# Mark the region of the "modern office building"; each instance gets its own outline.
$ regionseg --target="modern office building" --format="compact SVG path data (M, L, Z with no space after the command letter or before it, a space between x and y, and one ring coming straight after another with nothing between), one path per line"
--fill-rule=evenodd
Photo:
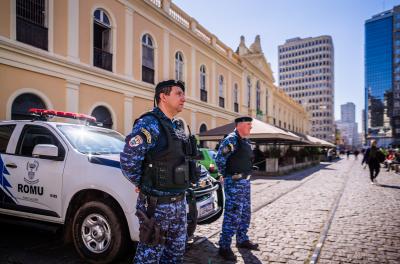
M355 104L351 102L347 102L349 103L343 104L341 106L341 121L344 122L354 123L355 121Z
M400 137L400 6L397 6L392 9L378 14L365 21L365 119L365 134L367 141L374 139L378 140L378 145L386 146L392 144L398 145Z
M339 129L341 133L340 134L345 148L357 148L360 144L358 136L358 123L355 122L355 104L351 102L347 102L349 103L343 104L341 106L341 120L337 121L336 120L337 129Z
M334 128L334 49L332 39L329 35L310 38L295 38L286 40L285 44L279 46L278 50L279 56L279 86L292 98L304 106L309 115L310 125L310 134L315 137L334 142L335 131Z
M308 133L307 113L301 106L275 86L272 71L260 48L260 38L250 49L246 56L241 57L193 18L169 0L94 0L88 1L66 0L1 0L0 8L0 120L30 118L26 111L32 107L78 112L95 116L104 126L126 134L131 131L133 121L145 112L153 108L154 86L160 81L168 79L180 79L186 83L186 105L178 117L195 134L232 122L238 115L249 115L266 122L287 123L290 131ZM282 108L282 113L274 110Z

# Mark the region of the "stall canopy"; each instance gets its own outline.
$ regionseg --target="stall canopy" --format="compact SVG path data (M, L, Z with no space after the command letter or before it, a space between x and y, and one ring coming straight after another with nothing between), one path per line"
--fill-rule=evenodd
M298 144L304 141L304 139L294 134L295 133L288 132L274 126L256 119L253 119L252 124L252 129L250 133L249 139L255 142L260 143L271 143ZM218 141L222 139L226 135L232 132L235 128L235 123L233 122L204 132L199 134L199 139L209 141Z
M312 142L313 145L324 147L335 147L335 145L327 141L320 139L318 139L318 138L307 135L307 137L308 141Z

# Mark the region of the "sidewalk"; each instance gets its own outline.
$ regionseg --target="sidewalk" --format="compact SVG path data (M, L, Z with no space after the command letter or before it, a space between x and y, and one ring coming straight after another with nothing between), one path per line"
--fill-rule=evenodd
M237 250L233 243L232 248L238 258L238 263L308 263L321 236L321 231L328 220L336 200L342 195L335 213L320 254L319 263L400 263L400 175L382 171L377 180L382 182L382 186L376 186L369 184L368 170L363 170L359 162L351 159L338 161L309 174L289 179L260 178L252 181L252 197L253 211L249 235L256 242L260 244L260 251ZM221 226L221 220L211 225L200 227L197 234L204 237L213 232L217 234L211 237L202 243L192 246L185 256L185 263L226 263L217 254L218 248L219 230Z

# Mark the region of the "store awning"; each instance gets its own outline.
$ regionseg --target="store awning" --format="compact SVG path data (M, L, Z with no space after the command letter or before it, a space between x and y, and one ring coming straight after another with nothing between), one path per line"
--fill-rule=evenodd
M292 144L302 142L304 139L290 132L288 132L274 126L256 119L253 119L252 124L252 129L250 133L249 139L255 142L260 143L279 143ZM199 139L209 141L218 141L222 139L226 135L232 132L235 128L235 123L233 122L228 124L203 132L199 134Z

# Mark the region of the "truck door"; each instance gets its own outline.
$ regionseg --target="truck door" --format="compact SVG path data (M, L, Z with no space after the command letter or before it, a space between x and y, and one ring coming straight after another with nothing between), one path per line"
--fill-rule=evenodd
M7 148L12 134L15 128L16 124L1 124L0 127L0 208L4 208L3 207L4 202L11 203L13 202L14 198L10 187L9 180L10 175L8 166L11 166L6 162L7 156Z
M23 128L15 150L15 154L12 158L12 162L15 167L9 169L12 176L10 179L10 184L13 188L13 193L16 199L16 204L4 203L4 207L8 209L35 214L40 218L45 217L53 217L60 218L61 214L62 175L64 169L66 153L66 147L53 129L40 124L28 124ZM37 144L50 144L58 147L58 158L51 157L45 158L32 157L32 151Z

